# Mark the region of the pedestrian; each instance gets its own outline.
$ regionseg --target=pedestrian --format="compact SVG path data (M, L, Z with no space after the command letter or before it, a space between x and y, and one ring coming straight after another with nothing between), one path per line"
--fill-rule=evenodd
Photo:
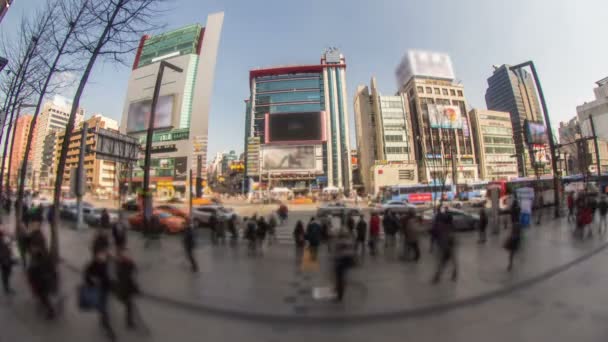
M379 239L380 233L380 220L379 216L375 213L373 213L370 218L369 229L369 242L368 242L370 249L370 255L375 256L377 253L377 243Z
M536 224L539 225L541 224L542 213L544 206L544 198L542 192L543 191L538 191L537 194L537 207L536 209L537 213L537 217Z
M263 216L260 216L260 217L257 223L256 236L257 243L258 247L260 253L263 253L263 247L266 237L268 230L268 224Z
M270 245L277 240L276 235L276 230L278 223L278 221L274 213L271 213L271 214L268 221L268 237L269 245Z
M112 226L112 235L116 249L119 250L126 248L127 242L127 229L122 221L119 218L118 222L114 223Z
M94 237L91 245L91 249L92 255L97 255L99 252L104 251L108 251L110 247L110 242L108 237L104 230L97 230Z
M520 224L521 208L520 208L518 200L515 198L512 203L510 210L511 219L512 227L517 224L519 225Z
M30 237L30 233L27 227L22 223L17 223L16 236L17 247L20 255L23 268L25 269L27 266L29 247L31 239Z
M296 249L296 255L298 258L302 255L303 249L305 245L306 239L304 227L302 220L298 220L294 229L293 233L293 237Z
M321 217L320 221L321 233L321 242L327 244L328 248L328 251L331 251L331 246L330 242L331 232L333 228L332 219L331 220L331 215L328 214Z
M359 249L360 248L361 248L362 254L360 255L365 255L366 240L367 230L367 224L363 215L360 215L358 223L357 221L356 229L355 248L355 252L358 253Z
M487 238L486 231L486 230L488 223L488 217L485 208L481 208L479 214L479 228L478 226L479 232L479 238L478 243L485 243Z
M337 239L335 247L334 266L335 284L336 302L342 302L347 284L347 273L350 268L354 266L354 253L351 236L345 230L341 229Z
M608 201L607 201L605 196L602 196L599 203L598 202L599 218L598 232L601 234L606 233L607 223L606 217L608 213Z
M447 207L444 207L438 219L438 227L439 225L437 244L439 248L438 262L437 269L433 278L432 283L434 284L438 283L443 272L448 263L452 263L452 280L456 282L458 275L458 265L456 257L456 243L455 238L453 235L453 219L447 210Z
M386 247L388 247L395 248L397 243L397 234L399 230L399 220L396 213L394 212L390 212L389 215L389 229L385 231Z
M227 221L225 217L226 216L223 216L218 218L216 225L215 233L216 235L216 241L218 244L225 245L226 239L226 231Z
M116 297L125 306L125 319L127 328L131 329L135 329L134 315L135 307L133 301L134 297L141 292L135 278L135 276L137 269L135 264L125 248L120 248L117 253L116 260L116 284L114 289Z
M186 256L190 264L192 273L198 272L198 265L196 260L194 256L194 250L196 246L196 241L193 226L191 222L187 222L183 235L183 245Z
M597 200L595 196L590 196L589 199L589 206L591 210L591 220L590 224L593 223L593 222L595 218L598 205ZM590 234L592 231L592 229L590 229Z
M257 223L255 219L255 215L252 217L248 219L246 224L245 233L245 239L248 240L248 247L250 254L250 255L254 255L256 251L256 237Z
M283 203L281 203L278 210L278 214L280 219L280 224L282 225L287 220L288 216L288 207Z
M230 234L230 241L232 246L236 245L236 244L238 240L238 235L237 222L238 218L236 214L232 214L228 220L228 231Z
M14 257L12 253L11 245L12 241L9 237L4 231L0 230L0 271L2 280L2 284L5 295L9 295L13 293L13 290L10 285L10 278L12 273L12 269L14 264Z
M110 228L110 218L108 210L105 208L103 208L100 217L100 223L101 227L105 229Z
M104 250L99 250L94 254L93 258L85 268L84 275L84 280L88 287L95 288L98 294L98 300L96 309L98 310L100 321L100 325L110 340L114 341L116 337L111 325L108 308L108 301L111 288L111 282L108 267L109 257L107 248Z
M384 247L387 248L389 247L389 237L390 233L393 229L393 222L391 221L390 212L391 211L387 210L384 213L382 220L382 224L385 236L385 242Z
M574 214L574 193L572 192L570 192L567 197L567 202L568 212L567 221L570 222L572 220L576 221L576 218Z
M58 276L55 265L48 251L39 243L32 243L30 246L30 259L27 270L27 277L33 293L45 311L45 315L47 319L54 319L56 310L51 303L50 297L57 289Z
M321 226L316 221L312 216L307 226L306 233L306 237L310 251L312 260L317 260L318 250L321 240Z
M354 219L354 215L350 213L349 212L347 219L347 226L348 232L353 238L355 235L355 228L356 224Z
M418 229L416 227L418 223L416 217L414 209L409 209L407 214L402 216L401 224L403 233L402 232L402 236L404 243L403 252L405 260L407 260L411 258L414 262L418 262L420 258L419 235ZM410 255L412 251L415 255L411 256Z
M211 215L209 218L209 225L211 233L211 239L213 244L217 244L218 240L218 231L217 233L218 226L218 221L217 214L213 211Z
M509 261L507 269L508 271L512 271L514 257L520 247L521 243L521 225L519 222L515 222L512 226L510 235L505 242L504 247L509 253Z

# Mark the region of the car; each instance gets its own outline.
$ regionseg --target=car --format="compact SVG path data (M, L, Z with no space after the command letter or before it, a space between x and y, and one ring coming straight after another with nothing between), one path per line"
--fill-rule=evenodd
M160 205L155 208L155 210L164 211L170 213L175 216L178 216L184 218L188 218L188 213L184 210L172 205L164 204L166 205Z
M41 205L45 207L48 207L52 205L53 203L52 199L47 198L49 197L42 196L38 196L40 197L37 197L32 200L32 204L33 206L37 206Z
M135 199L131 199L123 203L122 207L124 210L131 211L138 211L140 210L140 206L137 200Z
M454 230L459 231L464 231L477 229L479 225L480 219L478 214L473 213L469 213L465 211L454 208L448 208L448 212L452 217ZM432 224L433 219L435 215L433 209L427 209L422 214L422 221L429 229Z
M101 216L104 209L102 208L93 208L84 214L84 221L91 226L101 226ZM107 209L109 214L110 224L114 224L118 222L119 216L118 210L114 209Z
M181 217L175 216L167 212L161 211L153 211L152 215L157 217L159 221L163 231L167 233L178 233L182 232L185 228L186 220ZM144 229L144 221L143 212L131 216L128 220L131 229L140 231Z
M418 207L412 204L407 203L399 201L389 201L384 203L376 205L371 211L379 214L383 214L387 211L394 212L400 214L405 213L413 209L413 210L417 211Z
M321 206L317 210L317 214L316 212L317 217L330 216L342 216L345 214L358 216L362 214L359 208L352 207L348 207L343 203L337 202Z
M192 208L192 217L193 223L196 227L200 227L204 225L208 225L210 217L214 214L217 216L218 220L226 220L232 217L235 213L231 208L227 208L220 205L205 205Z
M77 218L77 203L75 202L70 201L61 204L60 209L60 218L75 221ZM93 205L87 202L82 201L82 209L83 217L89 214L93 210L95 209Z

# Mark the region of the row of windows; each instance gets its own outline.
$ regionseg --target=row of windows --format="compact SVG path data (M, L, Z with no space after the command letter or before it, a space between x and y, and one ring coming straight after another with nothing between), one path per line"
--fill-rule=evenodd
M513 140L512 138L504 137L492 137L484 136L484 143L493 144L513 145Z
M403 103L400 101L381 101L381 107L384 108L397 108L402 109L403 107Z
M403 154L408 153L408 147L399 147L389 146L385 147L386 154Z
M431 94L448 96L448 94L451 96L456 96L463 97L463 92L462 90L458 90L450 89L442 88L441 89L436 87L432 88L433 87L428 87L424 88L423 86L417 86L417 92L421 94L425 93L427 94ZM426 88L426 93L425 91Z
M400 142L404 141L404 139L403 135L385 135L385 141L388 142Z
M298 79L291 79L278 81L264 82L260 82L256 83L256 92L260 93L262 92L266 92L284 90L307 89L321 89L321 82L319 78L315 77L316 78Z
M502 121L510 122L511 121L510 117L503 117L491 115L480 115L480 119L485 119L489 120Z
M486 153L507 154L515 154L515 148L507 147L486 147L485 150Z
M256 114L270 113L271 114L278 113L301 112L314 112L323 110L320 103L304 103L302 104L275 105L264 105L256 106Z
M321 92L317 90L315 91L306 91L290 92L286 92L267 94L260 94L256 95L256 104L261 105L276 103L303 102L316 102L320 101L321 97Z
M503 127L483 126L481 128L482 133L487 134L496 134L507 135L511 135L513 134L513 130L511 128Z

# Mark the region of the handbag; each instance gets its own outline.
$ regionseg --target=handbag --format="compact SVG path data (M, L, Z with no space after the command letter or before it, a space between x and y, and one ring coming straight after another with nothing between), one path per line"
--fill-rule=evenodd
M78 306L80 310L85 311L96 309L100 306L101 296L100 290L97 287L88 285L80 285L77 290L78 292Z

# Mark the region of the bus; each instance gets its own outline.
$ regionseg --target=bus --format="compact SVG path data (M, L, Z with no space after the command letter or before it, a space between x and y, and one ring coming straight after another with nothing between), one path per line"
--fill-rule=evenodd
M443 186L439 184L414 184L412 185L398 185L386 187L384 195L384 201L400 201L415 204L420 204L429 203L441 199L442 194L443 192L443 199L451 201L455 196L455 186L448 184Z
M487 189L488 183L487 181L479 181L463 184L458 184L457 187L458 199L464 201L481 198L485 198Z
M547 176L541 176L540 178L534 177L527 177L515 178L511 180L504 180L490 181L487 185L487 189L494 188L498 188L499 194L499 202L501 210L508 208L510 196L515 193L517 189L527 187L535 190L535 196L542 196L544 205L554 205L554 195L553 176L549 175ZM491 192L487 192L488 197Z

